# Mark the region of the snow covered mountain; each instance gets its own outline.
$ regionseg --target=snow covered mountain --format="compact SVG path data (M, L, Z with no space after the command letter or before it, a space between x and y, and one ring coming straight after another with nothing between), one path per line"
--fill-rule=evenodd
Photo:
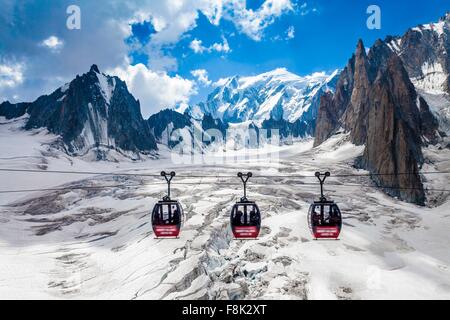
M437 22L422 25L409 29L402 37L388 37L385 41L391 49L401 58L410 77L415 86L420 89L425 91L437 93L445 92L450 93L450 61L449 57L450 49L450 13L448 13Z
M449 57L450 51L450 13L448 13L437 22L420 25L410 29L402 37L388 37L385 41L392 51L394 51L401 59L417 91L427 102L440 123L440 129L448 134L450 133L450 61Z
M97 66L93 65L87 73L77 77L69 83L56 90L51 94L42 96L32 103L24 103L12 104L8 102L0 104L0 115L10 119L28 115L24 129L47 128L52 133L60 136L59 146L70 155L79 156L94 153L97 159L105 159L111 149L135 157L141 154L148 154L157 149L156 142L147 123L142 117L139 102L129 92L125 83L117 77L111 77L100 72Z
M237 76L221 80L219 85L208 97L207 101L191 108L187 111L195 118L199 118L206 114L210 114L213 118L220 119L227 123L238 123L251 120L260 128L265 120L283 120L293 123L297 121L311 122L315 121L321 95L328 91L333 91L339 74L338 69L330 75L323 73L315 73L309 76L301 77L290 72L283 68L275 70L255 76L245 77Z

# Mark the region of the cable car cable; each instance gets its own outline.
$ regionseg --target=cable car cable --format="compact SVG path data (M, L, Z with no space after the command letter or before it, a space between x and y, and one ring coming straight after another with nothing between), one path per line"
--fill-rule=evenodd
M81 171L52 170L28 169L0 168L0 172L17 172L40 173L68 174L91 175L127 176L133 176L152 177L157 178L161 176L158 174L138 173L116 172L103 172ZM425 175L442 174L450 174L450 171L432 171L428 172L413 172L391 173L372 173L350 174L338 174L332 176L334 177L359 177L382 176L416 175L417 174ZM254 178L314 178L316 175L258 175ZM211 176L203 175L179 175L178 178L235 178L235 175L209 175ZM141 170L139 169L123 169L126 170Z

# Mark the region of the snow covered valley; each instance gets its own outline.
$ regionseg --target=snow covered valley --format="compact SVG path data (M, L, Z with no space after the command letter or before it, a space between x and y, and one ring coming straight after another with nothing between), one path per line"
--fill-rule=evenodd
M89 162L55 153L49 154L44 144L50 142L51 136L39 131L19 131L17 123L0 124L0 168L110 172L157 174L162 169L175 170L178 176L173 183L173 196L182 202L186 215L186 221L179 239L155 239L150 222L150 213L153 206L165 193L167 187L160 178L141 176L77 175L46 173L0 172L2 190L53 188L59 189L37 192L0 194L0 298L7 299L261 299L450 299L450 210L448 193L430 191L428 195L434 206L420 207L390 198L372 186L368 177L331 177L325 188L327 196L338 203L344 216L344 227L339 241L313 241L306 220L310 202L318 198L319 187L314 179L291 178L287 175L311 175L316 171L330 170L334 175L361 173L352 167L353 161L363 150L348 143L344 135L334 137L316 149L310 140L279 148L279 164L276 168L263 158L240 159L220 165L186 165L170 166L167 151L161 150L161 159L142 162ZM249 197L257 202L262 212L262 232L257 240L245 241L233 240L229 224L229 210L242 194L238 178L230 178L239 171L251 171L255 174L249 185ZM450 150L433 148L424 152L429 160L424 171L450 171ZM427 176L426 188L447 188L449 175ZM77 189L72 187L112 186L118 187ZM205 175L205 178L186 178L195 175Z

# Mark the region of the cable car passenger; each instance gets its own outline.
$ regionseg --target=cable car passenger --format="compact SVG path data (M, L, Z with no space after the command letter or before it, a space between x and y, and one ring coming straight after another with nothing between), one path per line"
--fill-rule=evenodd
M334 226L336 226L340 224L341 218L338 209L335 207L333 207L331 213L330 223Z
M178 224L180 221L180 214L178 208L175 207L175 209L173 213L173 224Z
M241 226L242 224L243 213L242 211L238 209L235 217L235 225L237 226Z
M258 218L255 208L253 207L250 213L250 225L253 226L257 226L258 224Z

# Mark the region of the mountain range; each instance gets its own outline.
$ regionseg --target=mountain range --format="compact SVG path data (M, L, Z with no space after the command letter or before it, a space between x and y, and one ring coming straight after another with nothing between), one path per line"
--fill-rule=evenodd
M354 164L373 173L373 180L389 194L414 203L424 204L425 196L420 171L424 159L422 148L439 142L446 137L450 129L450 60L448 56L450 45L450 13L435 23L410 28L402 37L389 36L384 40L377 40L369 50L360 39L344 70L337 70L329 74L319 73L301 77L281 68L258 75L246 77L236 76L220 80L204 102L190 106L185 111L165 109L145 120L141 115L140 103L128 90L126 83L117 77L105 75L94 64L89 71L51 93L40 97L34 102L13 104L9 102L0 103L0 115L9 119L27 116L24 129L47 128L49 132L60 136L55 146L73 157L94 153L97 160L107 159L109 151L114 150L136 159L157 153L159 143L172 147L178 142L167 140L172 130L183 129L190 136L194 127L203 131L213 128L224 133L230 125L242 123L255 128L279 129L282 137L302 138L312 136L316 147L338 132L347 131L352 143L365 146L364 154Z
M309 76L301 77L290 72L283 67L269 72L249 77L243 77L237 76L220 80L221 84L209 95L206 102L190 107L187 111L193 118L202 118L205 114L209 114L214 118L219 119L226 123L237 123L252 121L257 127L263 127L264 122L269 122L304 123L309 127L303 132L298 132L298 135L313 134L315 121L321 96L326 92L334 90L339 74L339 70L334 71L330 76L324 73L315 73Z
M431 97L438 95L448 98L450 91L448 86L450 73L448 55L449 47L450 14L446 14L437 24L424 25L411 29L402 37L388 37L383 41L378 39L367 53L363 42L359 40L355 54L349 60L338 81L335 94L326 94L321 101L315 134L315 146L319 145L338 131L344 130L350 134L351 140L355 145L365 145L364 153L357 165L373 173L373 180L389 194L410 202L424 204L425 198L420 169L424 161L422 148L430 144L434 144L446 137L447 132L440 130L438 119L442 110L437 107ZM444 104L446 110L450 109L450 104Z

